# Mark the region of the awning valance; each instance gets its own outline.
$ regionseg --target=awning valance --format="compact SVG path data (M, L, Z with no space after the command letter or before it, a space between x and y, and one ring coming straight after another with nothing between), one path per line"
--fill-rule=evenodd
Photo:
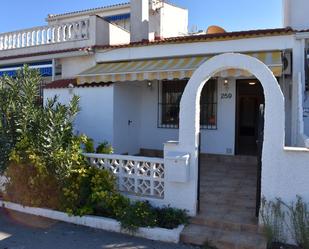
M141 60L120 62L100 63L77 76L77 84L108 82L140 81L147 80L183 79L190 78L196 69L205 61L212 57L211 55L209 56L201 56L181 57L158 59ZM282 63L281 52L269 52L247 53L246 54L254 57L262 61L271 69L275 76L280 76L282 73ZM220 72L217 76L228 77L250 76L250 73L236 69L232 69Z

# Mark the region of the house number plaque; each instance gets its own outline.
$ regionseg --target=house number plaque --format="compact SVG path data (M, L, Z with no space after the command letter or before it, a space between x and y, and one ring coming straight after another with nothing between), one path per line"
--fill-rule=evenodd
M232 97L232 93L222 93L221 95L221 99L231 99Z

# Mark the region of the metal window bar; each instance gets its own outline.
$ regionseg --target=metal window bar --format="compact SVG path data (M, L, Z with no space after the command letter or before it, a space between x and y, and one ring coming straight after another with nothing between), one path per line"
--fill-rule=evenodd
M158 128L162 128L177 129L179 128L179 114L180 106L177 104L173 104L159 103L158 106L159 113L158 118ZM200 120L200 125L201 129L214 130L218 129L217 128L217 103L209 103L205 104L201 104L200 115L201 115Z

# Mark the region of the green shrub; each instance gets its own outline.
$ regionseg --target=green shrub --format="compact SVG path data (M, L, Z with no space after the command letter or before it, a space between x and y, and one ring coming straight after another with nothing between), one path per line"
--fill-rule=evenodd
M120 221L123 228L133 232L140 227L148 227L161 226L167 228L173 228L188 221L184 211L169 208L155 209L147 202L132 202L116 190L115 176L109 171L90 166L82 154L82 144L87 152L94 152L93 141L85 136L76 136L73 132L73 122L79 110L79 97L74 95L68 106L58 103L57 96L50 100L42 107L39 95L39 87L41 80L39 72L26 67L17 73L16 78L6 77L0 79L0 172L5 171L5 175L9 180L6 184L5 199L24 205L49 208L59 210L63 210L72 215L96 214L115 218ZM97 153L109 154L113 152L113 148L106 141L96 148Z
M105 200L100 200L96 205L94 214L96 215L113 218L118 220L122 218L125 214L126 210L130 207L131 204L130 199L118 193L113 193L113 194L109 199L105 198Z
M39 87L41 80L40 74L35 70L29 70L27 66L22 70L18 71L15 78L6 76L0 77L0 151L0 173L4 172L9 163L9 155L22 134L28 131L32 131L36 129L36 125L32 120L37 117L38 108L40 100L39 93Z
M85 166L74 169L69 172L69 175L65 182L66 186L63 188L64 196L63 203L63 207L69 214L82 216L88 214L93 214L95 210L99 203L104 202L109 202L110 200L116 192L115 185L115 181L114 177L110 172L87 165Z
M104 143L99 144L97 148L96 149L96 153L101 154L111 154L113 153L113 149L111 145L109 145L107 141L102 142Z
M177 209L169 207L164 207L162 208L156 208L157 218L158 220L157 225L160 227L169 229L173 229L177 227L182 224L188 224L189 217L188 216L186 211L185 210Z
M121 224L122 228L131 232L135 232L139 227L153 227L157 225L157 216L155 211L153 207L147 202L138 201L133 203L126 209L121 217L118 217Z
M285 205L288 209L288 213L290 218L291 224L289 228L294 239L298 245L299 246L304 249L309 249L309 209L307 204L303 201L301 197L298 196L297 199L296 203L292 203L291 205Z
M9 180L5 185L6 190L4 194L4 199L7 200L29 206L37 207L41 207L53 209L60 209L60 202L61 190L59 186L57 181L53 175L47 174L43 172L39 172L36 167L30 164L19 164L11 163L8 167L6 171L6 176Z
M262 198L260 214L261 217L263 222L263 231L266 238L267 239L268 247L270 247L272 243L278 242L285 243L286 241L286 237L284 231L285 212L282 209L282 203L280 199L278 199L274 202L272 201L268 201L264 198Z
M86 153L95 153L94 144L93 139L89 138L87 138L87 140L84 145L84 149Z

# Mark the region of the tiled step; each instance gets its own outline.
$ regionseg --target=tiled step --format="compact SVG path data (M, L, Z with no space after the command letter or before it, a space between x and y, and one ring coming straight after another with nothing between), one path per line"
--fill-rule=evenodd
M266 249L266 242L264 238L260 234L247 232L231 231L225 231L220 229L216 229L210 228L206 226L201 225L191 224L185 228L181 236L181 241L184 243L199 245L203 245L207 241L208 241L219 249Z
M245 207L251 207L253 203L254 205L256 200L255 197L255 192L254 195L250 197L243 195L238 195L234 194L228 195L230 194L223 195L225 194L217 195L215 193L209 192L210 193L201 194L200 197L200 202L203 203L223 204L230 205L235 205L239 206L243 205Z
M256 187L255 185L247 186L244 187L239 185L227 185L223 186L219 184L203 184L200 189L201 193L206 192L204 193L211 192L218 194L221 193L226 193L230 194L232 193L252 195L256 191Z
M245 206L239 207L239 205L229 205L214 203L200 201L200 212L203 213L207 212L208 211L220 212L224 213L239 212L254 214L256 209L255 204L254 206L248 205L247 207Z
M254 211L253 209L245 211L233 210L231 209L226 211L218 208L218 211L204 211L204 213L200 213L195 217L191 218L190 222L193 224L205 225L211 228L221 229L227 231L243 231L258 232L257 220L254 216Z
M216 201L211 201L213 202L207 201L202 201L204 200L200 201L201 210L203 210L204 207L205 209L208 205L212 205L220 207L223 206L229 206L236 209L237 208L241 210L250 209L255 208L256 204L255 202L249 202L251 203L245 202L246 203L238 202L230 203L227 201L220 201L222 200Z
M253 157L238 157L206 155L202 157L200 175L200 211L198 215L190 219L190 224L184 231L181 238L183 242L201 245L206 241L212 241L212 244L216 246L220 249L266 249L266 243L259 231L257 218L255 217L256 195L257 169L257 160Z
M205 174L201 174L201 178L203 181L204 182L208 180L223 180L223 182L226 178L227 182L229 180L238 180L255 181L256 179L256 173L249 174L233 174L228 172L225 174L215 173L209 172Z
M257 162L257 157L251 156L233 156L219 155L201 154L200 157L202 159L200 160L205 162L210 161L225 163L243 163L256 164Z
M202 216L198 215L198 216L191 219L190 220L190 224L193 224L206 226L211 228L218 229L225 231L233 231L246 232L259 233L259 230L256 224L244 223L236 223L229 220L221 219L222 220L216 219L214 219L211 217Z
M212 191L205 191L205 193L204 190L200 193L200 199L203 203L205 200L206 204L208 201L218 203L216 202L233 203L231 204L238 203L242 203L251 205L252 201L254 203L256 200L255 196L255 192L253 192L250 196L249 194L245 194L233 192L228 193L230 192L225 193Z
M219 181L207 180L209 181L204 181L200 183L200 187L203 188L216 188L214 187L222 188L226 188L230 189L235 188L247 188L248 190L252 189L251 190L256 188L256 181L250 181L252 182L246 181L233 180L227 181L223 181L217 182Z

